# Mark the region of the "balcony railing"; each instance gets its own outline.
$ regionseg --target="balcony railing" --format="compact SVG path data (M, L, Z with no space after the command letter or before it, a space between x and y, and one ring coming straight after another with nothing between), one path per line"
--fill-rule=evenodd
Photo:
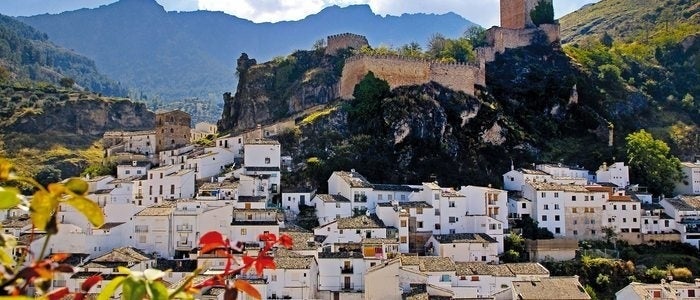
M180 232L192 232L193 230L192 225L177 225L176 228L177 231Z
M192 248L192 242L190 241L178 241L177 243L177 247L180 248Z
M354 271L352 266L342 266L341 269L341 274L350 274L355 273L352 271Z

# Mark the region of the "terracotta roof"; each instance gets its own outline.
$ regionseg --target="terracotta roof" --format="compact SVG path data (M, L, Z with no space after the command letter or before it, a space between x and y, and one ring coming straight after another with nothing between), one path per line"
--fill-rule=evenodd
M516 170L524 174L531 175L551 175L548 173L540 170L521 168L520 168Z
M428 203L424 201L410 201L406 202L398 202L398 206L402 208L433 208L433 206ZM376 204L381 207L391 207L394 205L390 202L384 202Z
M153 259L153 258L139 250L131 247L119 247L121 248L116 248L108 252L103 255L89 261L85 267L103 267L110 268L120 266L129 267L141 262Z
M420 271L430 272L456 271L455 263L449 257L427 256L401 255L400 258L402 266L418 266Z
M384 238L363 238L361 242L363 244L398 244L399 240L398 239Z
M515 277L515 275L510 269L507 265L503 264L499 265L495 265L477 262L455 262L456 268L456 275L459 276L484 275L488 275L500 277Z
M24 215L17 217L13 217L2 221L2 227L5 228L22 228L26 226L31 226L32 222L28 215Z
M498 241L488 235L483 233L457 233L453 234L433 235L433 236L438 242L443 243L496 243Z
M148 207L135 214L135 216L166 216L170 215L174 211L176 207L176 203L173 201L166 201L166 202Z
M280 145L280 143L278 141L269 139L261 139L258 138L254 139L249 139L245 141L245 144L256 145Z
M700 196L679 196L675 198L669 198L663 199L666 201L679 211L693 211L700 210Z
M325 259L344 258L357 258L361 259L365 257L361 253L353 251L344 251L342 252L319 252L318 254L318 258L321 259Z
M458 192L453 189L445 189L441 190L441 196L444 197L463 197L465 196Z
M369 215L371 216L362 215L354 217L350 217L337 219L337 229L355 229L362 228L360 229L377 228L386 228L384 222L378 218L376 214Z
M314 240L315 236L313 232L309 232L289 231L280 230L280 234L286 234L292 238L293 242L292 250L316 250L322 245Z
M536 281L514 281L512 284L514 293L518 299L523 300L535 299L544 300L552 299L563 300L587 300L591 298L586 292L576 277L550 277L548 278L542 278Z
M317 197L322 201L327 203L336 202L349 202L351 201L343 196L339 195L320 194L316 194L316 198Z
M208 182L201 185L199 188L200 191L205 190L209 190L230 189L235 189L239 186L239 182L237 181L234 182L230 181L224 181L220 182L216 182L212 183Z
M365 177L358 173L352 171L348 172L344 171L337 171L332 173L337 176L338 176L344 180L349 185L354 188L372 188L373 186Z
M299 255L291 251L284 249L279 249L275 251L275 255L274 259L277 269L310 269L314 261L314 256L305 256Z
M545 267L538 263L509 263L505 264L510 270L513 273L517 275L550 275L549 271Z
M373 187L375 191L394 191L413 192L420 191L420 189L414 188L407 185L387 184L373 184Z
M590 192L585 186L579 185L567 185L559 184L548 182L533 182L527 181L535 190L540 191L553 191L576 192Z

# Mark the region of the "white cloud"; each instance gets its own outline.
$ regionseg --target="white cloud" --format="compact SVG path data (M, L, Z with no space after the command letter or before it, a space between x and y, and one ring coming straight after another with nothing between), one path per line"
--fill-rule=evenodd
M399 15L403 13L441 13L454 12L476 23L486 27L497 25L500 19L499 8L500 0L442 0L438 1L418 0L198 0L198 8L204 10L223 11L230 14L257 22L275 22L287 20L298 20L318 12L325 7L333 5L345 6L353 4L369 4L375 13L383 15ZM556 16L559 17L576 9L585 4L599 1L597 0L554 0ZM175 0L162 0L162 2L171 1L175 2ZM168 5L164 3L165 8L169 9Z

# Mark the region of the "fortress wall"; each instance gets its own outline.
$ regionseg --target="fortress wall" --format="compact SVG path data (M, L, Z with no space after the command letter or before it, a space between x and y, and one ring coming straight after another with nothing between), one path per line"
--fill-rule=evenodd
M430 81L430 63L424 60L410 59L400 57L386 56L356 56L346 60L341 79L341 89L340 94L342 99L351 99L356 84L370 71L377 77L387 81L392 89L400 86L420 84L426 83Z
M359 49L364 46L369 45L368 41L365 36L349 33L341 33L343 34L332 35L327 37L327 44L325 54L330 55L336 54L338 50L348 48Z
M514 29L518 29L525 28L528 23L531 23L530 16L525 14L527 6L526 0L501 0L500 3L501 23L501 27L505 28Z
M481 75L483 74L477 66L464 64L431 64L430 72L430 80L437 82L444 86L456 91L462 91L473 96L475 92L474 84L477 83L485 82L485 78L481 79Z
M492 45L496 53L503 53L507 49L523 47L528 46L533 44L533 39L539 34L543 34L546 36L548 45L549 44L560 41L559 32L559 24L543 24L536 28L518 29L513 29L497 27L490 28L486 33L486 39L488 44Z

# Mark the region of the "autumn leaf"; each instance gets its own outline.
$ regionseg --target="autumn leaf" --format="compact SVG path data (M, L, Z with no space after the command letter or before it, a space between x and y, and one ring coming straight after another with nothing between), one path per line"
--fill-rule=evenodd
M285 248L290 249L292 249L293 245L293 240L290 236L286 234L282 234L279 238L278 240L279 244Z
M11 188L7 187L6 188L0 187L0 209L9 209L14 207L21 203L21 198L19 190L15 188Z
M45 296L50 300L58 300L62 299L70 293L68 287L63 287L52 291Z
M81 290L85 292L88 292L94 285L103 280L103 278L99 275L94 275L89 277L82 283L81 288Z
M4 159L0 159L0 181L7 181L13 179L14 175L13 174L13 168L12 164L8 161Z
M259 239L260 241L271 242L275 242L277 239L275 235L271 233L264 233L259 235Z
M251 285L248 281L239 279L234 280L234 286L236 290L243 292L247 294L251 297L255 299L261 299L261 295L257 289Z
M87 183L83 180L78 178L71 178L65 183L65 187L72 192L78 195L83 195L87 192L89 187Z
M213 250L222 247L227 247L227 243L221 233L214 231L210 231L203 235L200 239L199 244L201 247L201 253L208 253Z
M30 216L35 227L40 230L45 230L47 225L51 218L55 209L58 205L57 199L47 192L42 190L38 190L34 195L32 200L30 204L30 208L31 212Z
M102 226L104 223L104 216L101 209L98 204L91 200L82 196L76 196L69 199L67 203L72 206L87 218L93 226L98 227Z
M54 262L61 262L68 258L70 255L66 253L58 253L51 255L51 257L49 259Z

